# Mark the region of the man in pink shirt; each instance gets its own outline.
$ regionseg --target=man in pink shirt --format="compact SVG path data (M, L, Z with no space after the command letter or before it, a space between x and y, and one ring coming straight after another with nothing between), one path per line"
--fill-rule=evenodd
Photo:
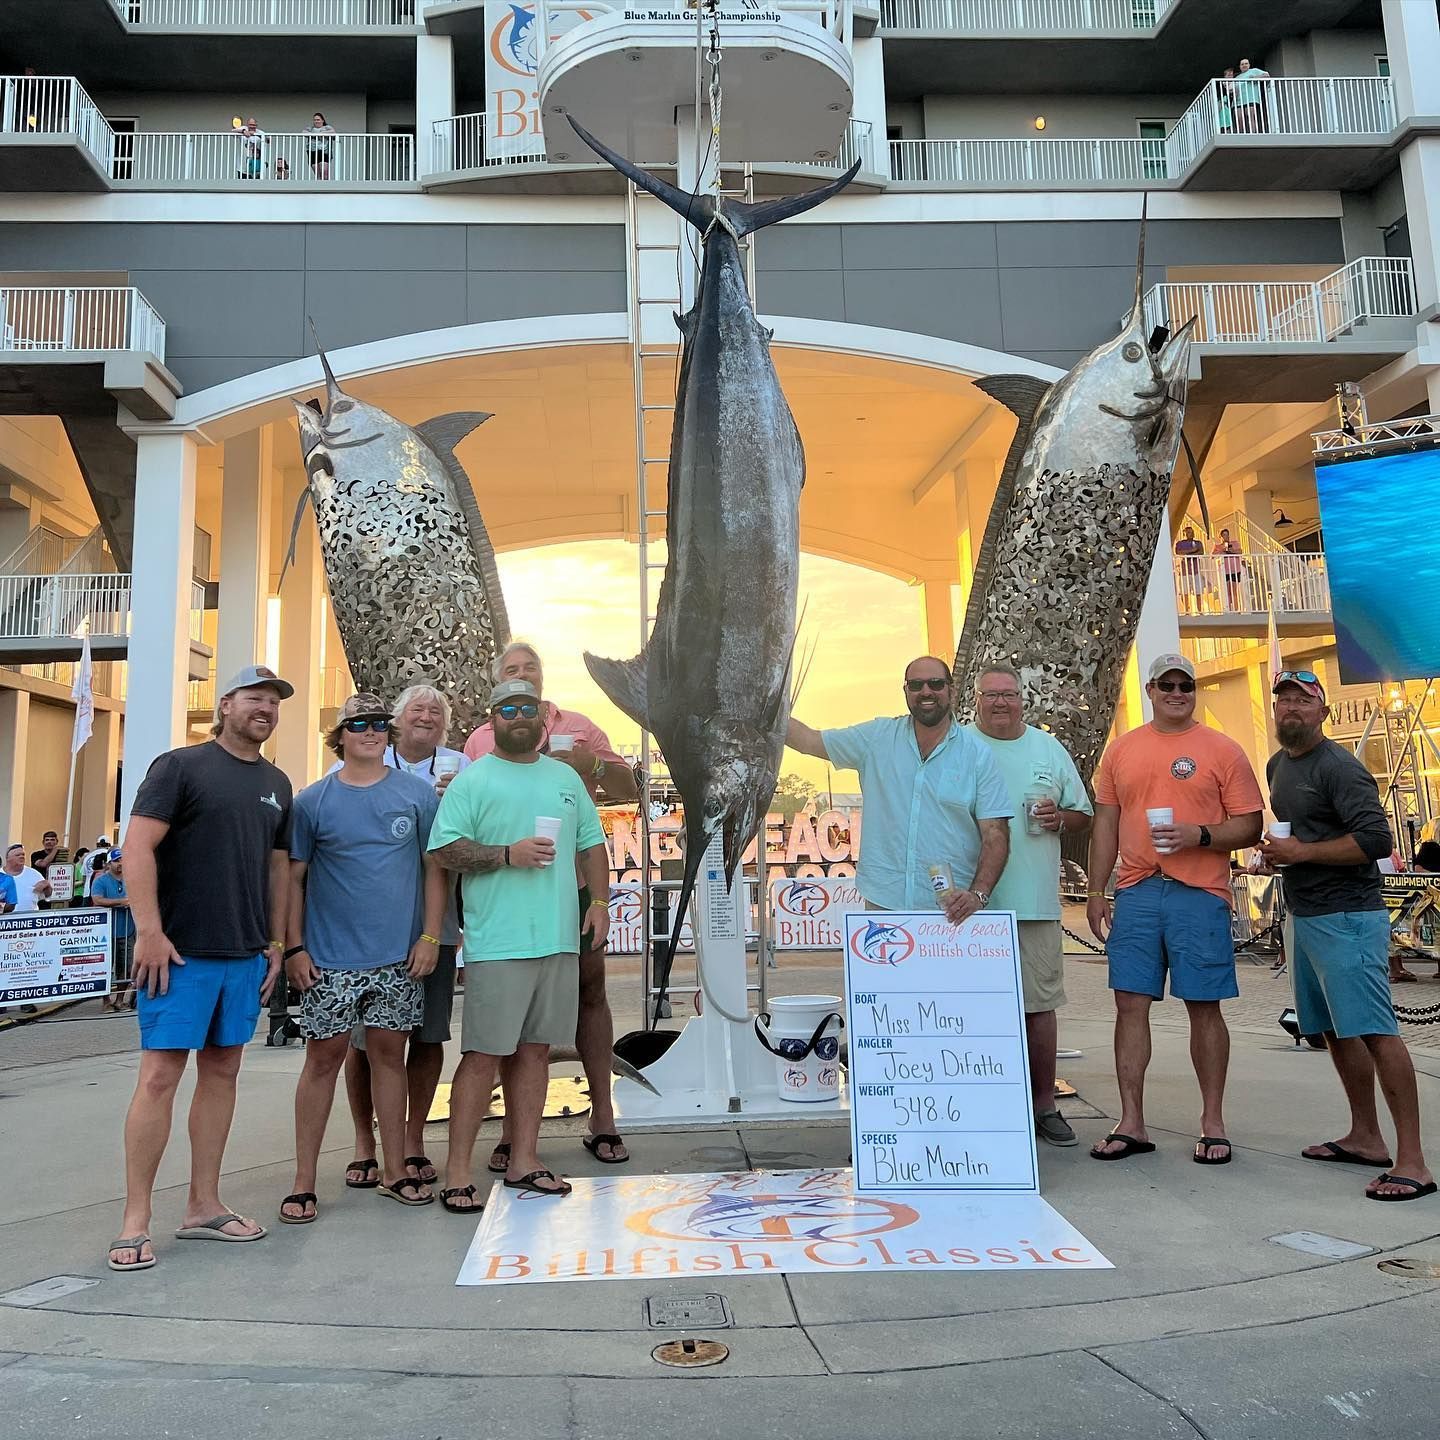
M579 1010L575 1044L588 1080L591 1097L590 1133L582 1143L603 1164L622 1164L629 1159L628 1150L616 1130L611 1093L611 1060L615 1031L605 987L604 950L587 949L582 936L579 965ZM544 736L539 750L574 767L596 803L624 804L639 798L635 776L629 764L615 751L605 732L587 717L541 699ZM536 649L524 641L512 641L496 660L496 681L524 679L543 697L543 665ZM472 761L494 750L493 724L488 720L471 734L463 750ZM500 1138L488 1165L495 1174L509 1168L508 1114ZM580 915L585 916L592 896L581 882Z

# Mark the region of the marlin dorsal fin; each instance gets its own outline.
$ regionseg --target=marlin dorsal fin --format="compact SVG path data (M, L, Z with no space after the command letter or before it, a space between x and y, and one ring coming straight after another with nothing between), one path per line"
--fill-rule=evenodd
M583 657L588 671L610 700L628 716L644 729L650 729L648 714L648 662L647 651L625 661L604 658L585 652Z
M975 388L1003 405L1018 417L1022 431L1030 427L1041 402L1051 387L1050 383L1032 376L1020 374L1004 374L985 377L974 382Z
M311 486L307 483L300 493L294 513L288 549L277 585L277 593L283 589L284 580L290 566L295 560L299 532L307 503L313 507L313 498Z

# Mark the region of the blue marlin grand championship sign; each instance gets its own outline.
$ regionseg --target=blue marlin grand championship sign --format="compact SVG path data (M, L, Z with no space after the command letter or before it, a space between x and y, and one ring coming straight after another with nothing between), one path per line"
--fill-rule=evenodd
M108 994L110 986L110 915L103 909L15 913L0 918L0 1007L50 1000Z

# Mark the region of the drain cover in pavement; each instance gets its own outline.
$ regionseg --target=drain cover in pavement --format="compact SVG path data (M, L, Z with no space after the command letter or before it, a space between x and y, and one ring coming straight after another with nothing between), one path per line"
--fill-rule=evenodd
M646 1319L649 1328L695 1329L716 1328L732 1328L733 1320L724 1296L714 1293L648 1297L645 1303Z
M1440 1265L1433 1262L1410 1259L1406 1257L1396 1257L1379 1263L1377 1268L1382 1272L1407 1278L1434 1279L1440 1278Z
M1353 1258L1375 1252L1377 1247L1362 1244L1316 1232L1302 1231L1286 1233L1268 1237L1269 1241L1304 1253L1337 1260Z
M665 1343L653 1348L652 1357L662 1365L679 1368L696 1368L720 1364L728 1357L729 1349L724 1343L708 1340L687 1339Z
M61 1275L41 1280L19 1289L0 1294L0 1304L22 1308L35 1307L79 1291L96 1286L101 1282L97 1278Z

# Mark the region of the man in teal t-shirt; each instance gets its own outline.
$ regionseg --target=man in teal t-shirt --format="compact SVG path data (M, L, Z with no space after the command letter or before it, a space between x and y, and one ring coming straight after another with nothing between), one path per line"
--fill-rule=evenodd
M515 678L496 685L489 702L496 748L457 776L447 789L431 832L430 847L445 868L462 874L464 953L467 969L462 1018L461 1060L452 1084L449 1151L442 1205L459 1214L482 1208L470 1178L473 1149L502 1058L511 1055L506 1096L511 1142L506 1186L539 1194L566 1195L571 1187L539 1163L538 1141L551 1045L572 1044L577 1026L580 939L596 950L603 949L608 929L609 864L598 813L582 781L573 768L538 752L544 734L538 694L530 681ZM584 917L578 913L577 865L593 899Z
M1070 755L1053 735L1025 724L1023 686L1017 671L999 663L982 671L977 680L977 723L969 728L995 759L1019 818L1012 826L1008 863L992 893L989 908L1016 913L1033 1104L1038 1138L1055 1145L1073 1146L1077 1137L1054 1103L1055 1060L1058 1037L1057 1009L1065 1002L1059 880L1062 834L1082 834L1088 829L1094 809Z

